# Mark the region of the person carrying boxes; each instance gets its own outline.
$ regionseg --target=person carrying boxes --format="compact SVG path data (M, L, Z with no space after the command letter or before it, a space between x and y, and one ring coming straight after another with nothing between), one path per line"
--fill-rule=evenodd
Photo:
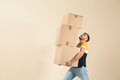
M79 36L79 31L80 31L83 19L83 16L78 15L76 14L71 13L64 15L62 21L61 27L59 29L56 41L56 48L54 62L56 64L70 67L70 68L66 74L64 78L64 80L71 80L77 76L82 80L89 80L88 77L87 71L86 68L86 59L88 52L88 47L87 42L88 42L90 38L89 34L85 33L83 33L83 34ZM78 36L80 40L79 44L78 42ZM77 47L76 45L77 43Z
M79 38L80 40L79 45L78 43L76 47L79 47L80 49L80 51L70 60L66 62L66 66L70 67L74 62L78 60L78 66L76 67L71 67L67 72L64 78L64 80L71 80L77 76L82 80L89 80L87 70L86 63L86 59L88 52L88 47L87 43L90 39L90 37L88 33L85 33L81 34Z

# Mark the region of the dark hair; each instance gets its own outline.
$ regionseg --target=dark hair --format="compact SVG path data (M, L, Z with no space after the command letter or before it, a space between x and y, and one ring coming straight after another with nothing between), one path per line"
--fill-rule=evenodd
M84 34L86 34L88 38L86 42L87 42L91 39L90 38L89 34L85 32Z

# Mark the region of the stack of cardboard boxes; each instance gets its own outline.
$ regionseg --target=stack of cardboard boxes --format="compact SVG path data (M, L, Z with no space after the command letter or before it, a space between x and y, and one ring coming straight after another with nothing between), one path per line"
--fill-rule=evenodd
M80 42L77 42L79 38L78 35L80 34L78 34L80 29L81 29L82 20L83 18L82 16L70 13L68 14L63 16L62 23L62 24L58 33L56 43L56 49L54 63L56 64L65 65L67 61L71 60L75 55L75 54L79 52L80 49L75 46ZM78 61L77 61L71 66L76 67L78 66Z

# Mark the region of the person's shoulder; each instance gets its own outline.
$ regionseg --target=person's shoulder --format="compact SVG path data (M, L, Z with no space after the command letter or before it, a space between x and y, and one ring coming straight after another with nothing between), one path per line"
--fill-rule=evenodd
M84 46L88 44L85 42L80 42L75 46L79 48L82 46Z
M89 47L88 46L87 42L82 42L81 48L83 45L86 49L87 51Z

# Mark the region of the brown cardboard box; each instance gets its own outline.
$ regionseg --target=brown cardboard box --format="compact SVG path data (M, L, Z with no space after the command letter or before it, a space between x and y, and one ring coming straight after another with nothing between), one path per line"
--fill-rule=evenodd
M56 46L64 45L69 46L75 46L77 43L79 39L79 34L78 34L80 29L79 29L75 27L64 25L62 25L59 30L58 33L56 41Z
M76 27L81 28L83 17L82 16L71 13L64 15L62 20L62 24Z
M69 13L71 14L68 14L64 16L63 17L62 24L59 30L58 31L56 43L56 50L55 54L54 63L57 64L65 65L67 61L71 60L75 55L75 54L79 52L80 49L77 47L76 48L76 44L78 44L79 36L79 31L81 27L82 21L82 16L77 15L73 14ZM77 61L71 66L76 67L78 66L78 61Z
M56 46L56 51L54 61L55 64L65 65L67 61L71 60L75 55L75 54L79 52L80 49L76 47L64 46ZM72 66L75 67L79 66L78 65L78 61L77 61L75 62L74 62Z

